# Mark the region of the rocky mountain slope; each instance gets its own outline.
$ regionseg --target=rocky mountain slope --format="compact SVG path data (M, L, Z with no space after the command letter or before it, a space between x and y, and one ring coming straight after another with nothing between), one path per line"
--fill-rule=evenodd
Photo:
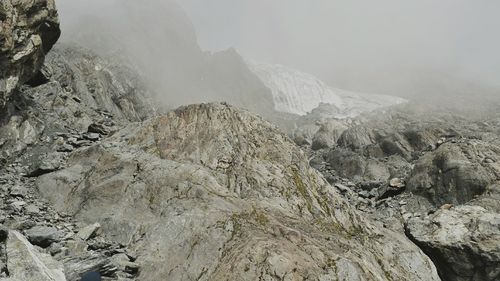
M11 67L18 73L32 73L16 85L0 114L0 280L78 280L87 272L98 272L106 280L485 280L499 280L499 257L500 141L500 116L495 112L474 119L456 114L416 110L413 104L378 111L355 118L331 118L331 107L323 105L304 116L287 119L295 128L289 132L295 142L274 125L248 111L222 103L189 105L161 114L157 113L155 98L134 68L112 59L103 59L85 48L61 44L48 53L44 65L28 60ZM223 76L236 88L256 77L244 68L233 77L224 72L227 61L239 63L240 57L230 51L214 55L213 76ZM50 1L4 1L31 13L44 15ZM40 28L40 38L53 34L53 30ZM9 55L2 53L0 59L6 62ZM1 80L11 74L2 73Z
M443 112L413 110L411 105L389 110L386 114L380 112L359 118L349 123L329 119L314 136L315 143L301 143L309 148L313 166L320 170L332 184L343 182L341 188L353 204L390 228L404 232L434 261L443 280L497 280L500 276L499 265L499 196L500 170L498 164L500 152L498 114L483 112L489 117L477 119Z
M71 8L76 4L61 1L60 6L73 16L68 23L62 22L63 32L62 41L80 45L92 50L101 56L126 61L142 74L143 78L165 109L170 110L182 105L203 102L218 102L227 101L234 105L248 109L270 117L274 114L271 92L249 69L243 59L236 51L231 49L214 53L204 52L198 45L194 28L190 20L176 1L150 0L147 4L133 0L108 0L103 2L99 1L90 7L86 3L83 9L93 16L81 16Z
M355 278L362 280L402 280L410 275L415 280L439 280L431 262L418 248L402 235L387 230L362 218L318 173L309 167L305 154L272 125L249 113L224 105L211 104L189 106L140 123L129 123L142 119L144 112L154 112L140 97L140 86L122 70L77 49L58 48L47 58L47 66L56 68L48 83L35 87L22 87L2 128L4 163L2 173L5 225L11 229L6 244L6 273L14 280L32 280L37 275L58 280L76 280L86 271L95 269L111 280L232 280L239 278L250 280L261 278L273 279L348 280ZM34 264L22 267L10 253L12 239L19 239L20 258L32 257ZM24 133L23 127L31 127L32 122L38 122L40 129ZM111 77L110 69L118 71Z
M117 57L121 60L126 60L143 73L150 88L158 92L159 99L170 109L186 104L205 102L224 102L256 112L270 120L286 123L283 119L288 119L289 115L305 115L322 104L330 104L329 116L342 117L352 117L378 108L401 103L406 100L395 97L357 93L331 88L314 76L282 66L251 62L243 58L236 50L232 49L216 52L204 52L198 45L194 28L189 19L180 6L174 1L151 0L146 4L131 0L107 0L102 3L91 5L82 9L93 16L81 15L68 8L68 14L73 15L72 23L61 23L66 32L63 36L63 42L70 41L94 50L103 57ZM63 2L62 7L73 7L75 3Z

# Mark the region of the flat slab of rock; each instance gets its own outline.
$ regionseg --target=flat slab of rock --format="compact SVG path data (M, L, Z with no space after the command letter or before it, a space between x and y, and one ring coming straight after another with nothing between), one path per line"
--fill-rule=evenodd
M21 233L14 231L10 231L7 243L7 267L9 271L10 278L6 280L15 281L66 281L63 266L51 258L50 255L43 254L36 250Z
M85 241L91 238L100 230L101 226L99 223L94 223L96 224L89 225L83 228L77 233L77 237Z

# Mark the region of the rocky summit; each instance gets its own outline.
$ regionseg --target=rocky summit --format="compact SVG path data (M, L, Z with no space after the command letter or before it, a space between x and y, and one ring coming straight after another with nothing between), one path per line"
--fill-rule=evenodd
M188 105L170 111L150 88L134 65L121 60L101 57L91 50L72 44L53 45L59 36L57 13L53 1L20 1L2 1L0 8L0 78L4 86L0 116L0 280L18 281L77 281L98 278L105 280L289 280L470 281L495 281L500 279L500 141L500 115L495 111L473 117L455 112L424 110L410 102L351 117L336 118L325 104L302 116L283 115L277 112L263 117L225 103L207 103ZM238 88L256 81L246 72L232 72L221 65L224 71L238 77Z

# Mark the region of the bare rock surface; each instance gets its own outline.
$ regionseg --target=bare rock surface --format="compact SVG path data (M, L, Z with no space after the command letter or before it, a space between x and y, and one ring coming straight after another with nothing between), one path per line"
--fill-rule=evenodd
M414 168L408 179L408 190L416 194L419 194L427 198L438 207L444 204L463 204L486 192L488 186L496 182L500 181L500 165L497 164L500 159L500 147L494 145L480 140L460 140L462 141L443 143L437 150L427 154L419 159L416 163Z
M469 280L480 280L491 281L500 279L500 214L488 211L480 206L464 205L446 209L442 209L429 216L421 218L413 218L408 221L406 227L410 236L435 262L444 280L462 281Z
M428 258L402 235L387 230L363 218L314 170L309 167L304 153L270 124L251 114L223 104L205 104L185 107L137 125L133 124L117 132L101 144L79 150L70 157L66 169L39 177L37 184L40 191L59 211L73 214L77 219L89 222L98 219L104 236L114 241L118 241L135 251L137 258L136 262L141 265L139 280L257 280L396 280L439 280L435 268Z
M5 279L11 281L66 281L63 265L55 260L49 255L40 252L32 245L28 241L23 235L16 231L11 231L6 244L7 262L7 267L9 270L10 278Z
M17 87L28 81L36 75L43 65L45 55L52 47L56 42L59 37L60 33L57 11L53 0L30 1L26 0L15 1L13 0L4 0L0 2L0 110L4 107L7 101Z
M315 151L312 146L308 149L312 165L323 173L329 182L333 183L351 203L371 217L393 230L406 233L434 262L442 279L451 281L474 280L498 280L498 246L500 242L497 222L500 211L500 181L498 130L496 112L488 112L483 116L476 118L455 112L451 113L428 110L423 114L414 109L414 105L410 104L381 113L362 116L344 124L348 126L332 148Z

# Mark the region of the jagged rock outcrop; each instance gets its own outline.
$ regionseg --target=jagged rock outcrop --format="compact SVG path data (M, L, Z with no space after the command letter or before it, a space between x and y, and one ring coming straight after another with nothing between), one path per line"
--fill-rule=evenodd
M444 208L429 216L412 218L407 223L406 227L408 235L431 257L438 268L441 277L446 281L456 281L477 280L492 281L500 279L500 214L496 212L491 212L480 206L462 205L450 209Z
M73 24L63 23L69 32L63 35L62 42L75 42L96 52L103 57L111 57L130 62L144 77L150 87L156 90L160 106L170 110L182 105L203 102L228 102L235 105L269 117L274 115L274 107L271 92L264 84L249 68L241 56L233 49L212 53L203 51L198 44L194 27L191 21L177 1L169 0L150 0L146 3L130 0L110 1L111 9L101 9L99 4L85 9L91 11L93 17L74 17ZM75 3L66 4L61 0L60 7L78 15L78 12L72 11ZM126 18L128 21L116 21L115 18Z
M143 120L156 113L148 98L147 88L140 81L140 76L125 66L99 58L90 51L76 47L60 46L50 52L44 66L51 71L45 82L39 85L26 85L19 88L21 94L14 97L8 104L0 119L0 187L0 221L8 228L25 234L31 243L36 244L60 263L68 280L78 280L87 271L98 271L107 278L126 280L133 280L138 271L138 266L123 245L103 238L99 233L87 229L94 229L76 221L71 217L54 211L49 203L39 198L34 181L37 177L63 168L69 154L79 148L93 145L118 129L118 127L131 122ZM10 273L11 269L7 268L1 272ZM43 280L34 278L21 280Z
M9 0L4 0L0 2L0 110L4 107L7 101L15 89L35 76L42 66L44 61L45 54L49 51L56 42L59 37L60 33L57 11L53 0L28 1L26 0L17 1Z
M336 148L312 152L312 164L324 173L330 182L337 183L341 180L343 185L336 184L349 201L371 217L384 223L388 228L406 233L434 262L443 280L498 280L498 246L500 242L498 235L498 218L500 201L498 157L498 129L495 125L495 118L477 119L455 113L428 111L420 114L409 105L385 113L363 116L353 121L338 140Z
M461 141L443 143L438 149L420 158L412 172L408 180L408 190L415 193L424 196L438 207L444 204L463 204L482 194L487 190L488 186L500 180L500 167L497 162L500 161L500 148L494 145L478 140L459 140Z
M54 153L72 151L75 147L79 147L90 143L93 138L98 138L115 130L117 126L126 122L143 120L156 112L148 97L147 87L140 82L139 76L127 67L101 59L89 51L80 48L65 46L56 47L47 57L46 67L52 70L47 83L34 87L28 86L20 88L20 95L10 102L1 116L0 121L4 125L0 127L0 161L13 157L24 151L29 146L40 145L48 147L39 151L39 155L29 160L34 173L53 170L58 167L58 157L54 157ZM52 163L42 160L50 158ZM45 157L49 153L51 157Z
M53 202L58 210L70 213L80 220L101 223L103 235L134 250L138 262L141 266L139 280L254 280L259 278L267 280L423 280L439 280L433 266L427 258L401 235L391 232L360 217L324 179L308 165L304 153L268 123L249 113L222 104L205 104L185 107L141 123L129 125L98 145L76 151L68 161L66 169L39 177L37 184L41 194Z

